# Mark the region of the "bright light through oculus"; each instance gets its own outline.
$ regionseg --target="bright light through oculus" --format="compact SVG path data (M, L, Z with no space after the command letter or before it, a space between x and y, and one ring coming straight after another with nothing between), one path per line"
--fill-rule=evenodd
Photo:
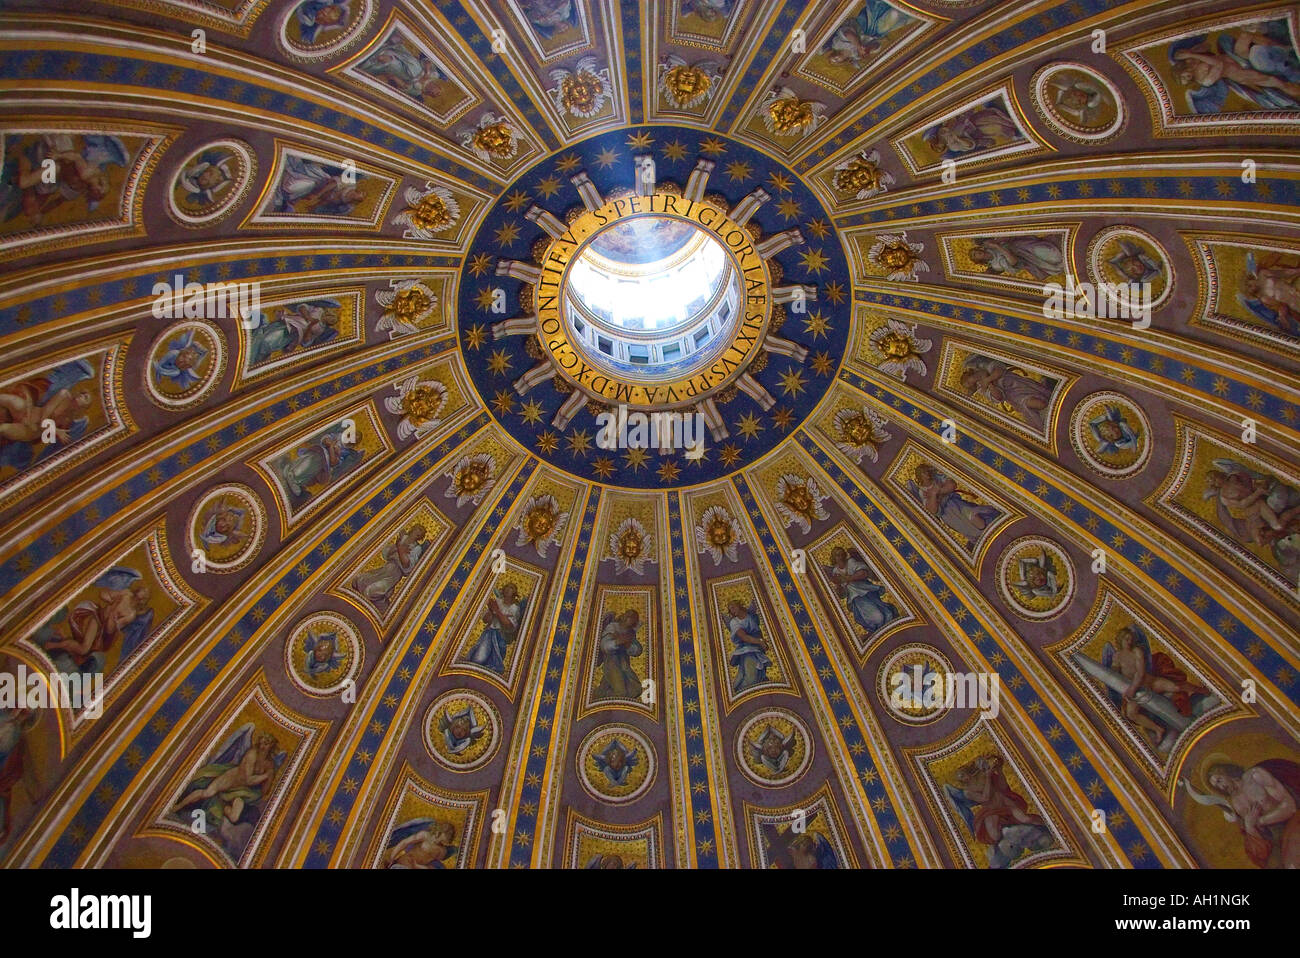
M682 221L668 218L645 217L615 226L596 237L577 258L570 270L567 289L591 315L613 329L632 332L673 330L689 322L713 300L729 260L721 245L710 235ZM664 254L649 258L650 251Z
M710 358L724 334L729 335L739 311L740 284L732 258L713 235L680 218L650 215L621 222L597 234L575 258L568 271L565 288L568 320L576 337L585 343L594 358L622 371L633 367L648 375L696 365Z

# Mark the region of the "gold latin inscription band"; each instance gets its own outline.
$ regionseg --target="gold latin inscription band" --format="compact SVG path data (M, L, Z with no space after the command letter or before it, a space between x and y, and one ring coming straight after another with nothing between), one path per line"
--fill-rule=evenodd
M535 290L540 341L562 377L587 393L602 397L612 403L662 409L693 405L736 379L759 353L772 312L768 270L748 230L711 205L666 193L655 193L648 196L631 196L608 201L596 209L586 211L571 223L565 233L551 241L541 265L542 274ZM651 214L683 219L714 234L735 260L741 273L744 295L742 317L725 349L707 366L679 379L656 382L626 380L588 361L581 342L572 340L563 318L563 292L570 262L591 236L622 220Z

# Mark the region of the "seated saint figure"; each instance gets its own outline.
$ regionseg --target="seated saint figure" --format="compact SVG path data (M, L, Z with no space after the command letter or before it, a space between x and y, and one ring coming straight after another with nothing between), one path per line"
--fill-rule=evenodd
M643 653L643 646L636 638L639 625L639 613L634 609L628 609L620 613L607 613L603 621L595 663L601 671L601 679L596 691L597 698L637 699L641 693L641 682L630 661Z
M353 580L353 588L373 603L387 603L402 580L413 571L426 546L427 533L423 524L415 523L409 528L400 532L393 542L385 544L381 549L382 565L377 568L359 573Z
M845 599L855 620L868 636L899 617L898 609L885 599L886 586L875 580L869 565L855 552L851 554L847 549L836 545L831 552L831 565L827 571L839 595Z
M767 669L773 664L766 651L767 643L762 634L761 624L755 608L746 608L740 601L733 599L728 603L728 627L733 647L729 660L736 671L733 681L733 691L742 692L767 681Z
M514 584L508 582L488 597L480 620L484 627L479 638L469 653L468 661L483 666L501 675L505 675L505 658L508 645L516 639L521 621L524 605Z

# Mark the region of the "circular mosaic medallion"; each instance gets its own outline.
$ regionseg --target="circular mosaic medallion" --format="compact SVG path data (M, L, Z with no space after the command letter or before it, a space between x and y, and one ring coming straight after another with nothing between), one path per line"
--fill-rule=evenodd
M326 696L337 694L358 674L364 655L364 647L358 629L344 617L332 612L322 612L310 616L297 624L286 639L285 650L286 670L294 684L309 695Z
M566 472L610 485L659 488L692 485L728 475L766 454L804 421L824 398L843 361L851 318L848 263L829 214L796 174L757 150L709 132L669 126L648 126L593 136L537 164L511 184L484 220L469 251L460 287L458 341L476 389L497 421L524 447Z
M502 724L499 712L494 704L481 694L466 690L459 690L443 694L434 701L427 711L424 726L425 746L437 762L452 771L466 772L481 767L492 758L500 744Z
M997 581L999 591L1004 599L1018 615L1028 619L1041 620L1051 619L1062 612L1073 598L1075 587L1075 577L1072 563L1062 549L1050 540L1034 537L1025 537L1012 542L1004 551L998 564Z
M1153 309L1162 305L1172 293L1174 276L1169 255L1158 241L1148 233L1133 227L1116 226L1103 229L1090 241L1087 252L1087 262L1090 279L1093 283L1122 288L1132 284L1149 284L1149 305Z
M1126 111L1120 93L1108 79L1090 68L1078 63L1066 62L1047 65L1036 73L1031 82L1035 107L1053 129L1062 136L1076 142L1099 142L1115 138L1123 128L1126 121Z
M376 11L373 0L303 0L289 6L279 22L279 42L291 56L299 60L316 60L335 54L357 41Z
M213 323L200 320L189 320L170 325L159 334L151 345L143 376L146 393L156 404L169 409L181 409L196 405L208 395L220 380L225 368L226 356L223 334Z
M196 572L230 573L244 567L255 557L264 540L268 524L266 512L255 492L245 484L227 483L211 489L199 499L190 513L187 524L191 554L191 568Z
M812 739L803 721L794 713L785 709L767 709L754 714L738 730L735 742L736 754L739 768L752 782L765 787L778 787L794 783L804 774L812 759L813 750Z
M205 145L188 156L173 178L168 197L168 210L173 219L190 229L210 226L232 212L235 205L248 190L256 174L256 159L251 147L239 140L223 139Z
M615 804L625 804L633 801L648 790L654 779L656 768L653 748L642 733L626 725L606 725L593 730L584 738L577 751L577 766L578 776L585 790L596 799Z
M911 644L902 646L889 655L879 669L877 680L878 693L890 714L901 722L913 725L923 725L936 721L945 710L946 676L954 672L951 663L937 648L923 644Z
M1070 434L1075 451L1088 466L1108 478L1121 478L1135 474L1145 467L1151 451L1151 428L1145 414L1137 404L1124 395L1109 390L1088 395L1077 405L1071 417Z

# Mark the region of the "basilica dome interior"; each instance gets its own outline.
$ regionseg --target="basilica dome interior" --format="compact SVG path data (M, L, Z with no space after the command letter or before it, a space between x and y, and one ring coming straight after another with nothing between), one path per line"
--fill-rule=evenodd
M0 19L0 863L11 868L1300 868L1300 161L1300 7L1200 0L8 0Z

